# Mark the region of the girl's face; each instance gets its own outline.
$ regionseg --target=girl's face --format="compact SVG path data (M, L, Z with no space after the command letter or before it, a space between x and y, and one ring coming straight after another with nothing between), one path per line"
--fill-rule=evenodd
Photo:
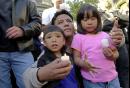
M56 18L55 23L55 25L59 27L63 30L66 37L70 37L74 35L74 25L72 20L68 15L64 14L60 15Z
M88 17L90 18L85 18L81 20L81 25L84 30L86 30L87 33L93 33L91 34L96 33L97 25L98 23L96 22L98 22L96 17Z
M56 53L58 52L59 53L61 49L65 44L65 39L62 33L60 32L49 32L49 33L45 35L44 42L46 47L53 52Z

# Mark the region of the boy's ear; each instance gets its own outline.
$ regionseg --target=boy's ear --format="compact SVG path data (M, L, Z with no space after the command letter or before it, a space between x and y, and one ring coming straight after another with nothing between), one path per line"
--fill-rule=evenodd
M43 44L45 47L46 45L45 40Z
M46 46L46 44L43 45Z

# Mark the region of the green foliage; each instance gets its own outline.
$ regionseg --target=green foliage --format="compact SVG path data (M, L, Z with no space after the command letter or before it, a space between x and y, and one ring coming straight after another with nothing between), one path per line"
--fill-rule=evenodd
M69 1L68 4L70 5L71 13L74 19L75 20L76 20L76 16L78 11L80 7L83 3L82 1L75 1L73 2Z
M84 0L85 3L89 3L95 5L93 6L97 6L98 0Z
M109 10L112 8L112 1L111 0L107 0L105 4L106 9Z
M97 6L98 0L81 0L83 1L79 0L74 0L73 2L71 1L68 2L69 6L70 4L71 13L75 21L76 19L77 13L81 5L85 3L94 4L92 5Z
M125 0L119 0L116 4L116 6L119 10L121 7L122 6L125 4L127 5L127 1Z

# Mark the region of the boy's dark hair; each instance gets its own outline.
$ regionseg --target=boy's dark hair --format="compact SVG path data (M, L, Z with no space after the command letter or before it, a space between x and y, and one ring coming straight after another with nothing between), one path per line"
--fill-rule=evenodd
M62 33L64 38L66 38L64 33L62 29L55 25L48 25L45 27L44 28L43 41L47 33L48 34L50 32L61 32Z
M59 11L58 11L55 13L53 18L52 19L51 24L54 25L55 23L56 18L60 15L64 14L67 15L73 20L73 16L67 11L63 9Z
M91 17L96 17L98 21L97 28L97 32L100 31L101 31L102 24L100 15L96 7L93 6L89 4L83 4L80 8L77 15L77 32L81 34L86 34L86 31L82 28L81 21L82 20L85 18L88 19ZM92 16L90 16L90 13L92 13Z

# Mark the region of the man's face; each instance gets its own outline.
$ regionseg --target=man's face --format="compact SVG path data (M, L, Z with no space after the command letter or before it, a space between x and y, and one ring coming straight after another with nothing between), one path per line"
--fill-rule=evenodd
M68 15L64 14L60 15L56 18L56 19L54 24L59 27L63 30L66 37L70 37L74 35L74 25L72 20Z

